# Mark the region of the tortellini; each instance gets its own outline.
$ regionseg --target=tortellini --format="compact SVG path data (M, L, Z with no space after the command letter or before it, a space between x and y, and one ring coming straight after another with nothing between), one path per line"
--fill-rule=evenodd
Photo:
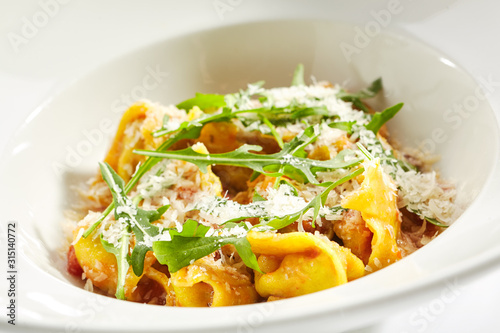
M275 299L292 297L311 293L343 284L364 275L364 265L360 259L353 255L350 251L327 239L323 239L308 233L295 232L284 234L265 232L249 232L248 238L252 246L252 251L259 255L258 259L259 265L263 273L255 272L255 286L261 296Z

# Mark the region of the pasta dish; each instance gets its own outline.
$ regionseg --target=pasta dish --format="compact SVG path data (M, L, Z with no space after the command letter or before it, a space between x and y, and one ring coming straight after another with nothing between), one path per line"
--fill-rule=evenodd
M400 147L391 139L385 124L403 108L402 102L376 113L365 101L383 89L380 78L361 91L353 93L328 82L305 83L302 64L294 72L291 86L266 89L263 82L249 84L246 89L227 95L197 93L194 97L176 105L164 106L147 101L136 102L123 115L111 146L103 162L99 163L100 172L88 182L82 192L82 214L75 222L67 254L68 272L85 281L85 288L128 301L171 306L197 307L237 305L279 300L312 293L337 286L373 273L409 255L433 239L456 218L455 187L442 179L431 167L431 159L418 151Z

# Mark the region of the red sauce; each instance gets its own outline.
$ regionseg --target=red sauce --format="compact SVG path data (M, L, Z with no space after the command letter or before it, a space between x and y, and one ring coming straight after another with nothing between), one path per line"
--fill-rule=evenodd
M83 270L80 265L77 259L75 252L74 246L70 245L67 255L67 271L72 275L79 277L81 277Z

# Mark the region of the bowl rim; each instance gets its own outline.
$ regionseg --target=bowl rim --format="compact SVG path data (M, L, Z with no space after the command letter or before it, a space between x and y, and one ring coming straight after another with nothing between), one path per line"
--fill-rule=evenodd
M447 273L441 272L436 275L431 275L411 285L398 286L392 294L373 293L369 299L365 298L362 304L367 305L374 304L380 301L388 301L402 295L413 295L426 288L437 289L443 282L452 277L464 277L473 278L478 276L491 269L500 263L500 246L480 254L474 259L469 259L454 267ZM286 319L288 324L299 321L305 317L320 316L333 312L350 310L360 304L358 299L353 299L350 303L346 303L340 308L332 302L331 307L325 307L324 304L311 307L308 312L300 316L282 316L278 318L268 318L265 324L276 324L283 323ZM495 164L491 169L485 184L473 202L477 207L480 198L486 195L492 194L495 186L492 184L500 184L499 152L497 152L495 158ZM43 328L48 329L61 328L61 326L41 321L30 323L20 323L20 326L28 328ZM118 57L118 59L126 56L137 51L138 49L142 49L166 42L172 39L181 38L201 32L199 31L158 41L148 46L142 46L126 53ZM214 325L206 328L215 329L223 329L234 327L234 322L224 322L219 325ZM209 29L210 31L230 28L236 25L241 26L261 23L261 21L256 22L248 22ZM292 303L301 303L302 298L314 298L315 294L309 294L284 301ZM114 327L103 327L101 322L94 325L87 325L82 328L92 330L96 330ZM89 71L84 77L102 67L105 67L117 59L113 59ZM221 308L219 309L204 309L205 312L222 312L228 308ZM131 307L135 308L143 305L132 303L128 303ZM255 304L238 306L247 308L255 307ZM271 20L267 22L292 21L288 19L284 20ZM463 67L459 68L475 80ZM156 326L149 329L164 329L164 327ZM498 143L498 124L496 124L497 136L497 145ZM194 309L182 309L182 311L190 311ZM63 89L63 91L69 87L66 85ZM312 21L308 19L302 20L300 21ZM115 300L117 303L122 301ZM494 112L497 118L498 114ZM49 102L53 99L50 97ZM321 20L328 22L328 20Z

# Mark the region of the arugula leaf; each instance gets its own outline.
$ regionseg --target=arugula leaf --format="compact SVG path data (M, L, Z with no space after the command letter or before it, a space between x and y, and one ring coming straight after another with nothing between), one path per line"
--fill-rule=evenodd
M298 86L305 85L304 76L304 68L303 64L298 64L294 72L292 81L291 86Z
M238 117L243 123L254 122L260 118L244 116L246 115L255 114L259 117L264 117L272 124L276 125L292 122L305 117L318 115L319 116L330 117L332 116L325 106L309 107L298 105L300 106L276 108L274 107L268 108L264 107L254 109L233 111L228 108L223 108L223 111L212 115L206 114L199 118L181 123L177 129L170 130L165 126L153 132L152 136L156 138L169 134L183 131L191 134L188 138L197 138L204 125L213 122L225 122ZM180 136L176 141L185 138Z
M416 209L411 209L408 207L406 207L408 211L409 211L419 216L421 219L426 220L426 221L439 227L446 228L450 227L449 226L441 222L435 218L432 218L424 216L420 210Z
M364 172L364 168L360 168L345 176L335 182L331 183L324 183L320 185L326 186L325 190L324 190L310 201L304 208L292 214L287 215L283 217L276 217L267 222L263 222L259 225L264 225L269 226L277 230L281 229L293 223L307 213L311 209L313 209L312 226L314 227L316 219L319 215L319 212L321 208L325 203L329 193L332 190L336 187L348 181Z
M436 225L436 226L444 228L448 228L450 226L448 225L447 225L443 223L442 223L436 219L434 218L424 217L424 219L432 224Z
M294 196L298 196L298 190L288 181L286 179L280 178L278 184L281 185L286 185L290 187L291 189L291 191Z
M244 223L238 224L233 223L225 225L222 229L215 230L220 234L206 237L206 234L209 228L196 223L196 221L190 220L189 225L184 225L182 232L174 232L171 241L157 241L153 243L153 249L156 257L161 264L166 264L170 272L174 273L190 264L194 261L210 254L228 244L233 244L244 263L251 268L260 271L255 254L251 250L251 246L246 237L249 228Z
M224 108L222 112L211 115L209 114L204 114L199 118L195 119L191 121L185 121L180 124L178 128L171 130L168 129L164 126L156 131L152 132L152 136L156 138L169 134L176 133L180 134L184 131L186 133L190 133L188 138L195 138L199 137L199 134L204 125L213 122L225 122L237 117L237 113L233 113L230 109ZM177 139L177 141L183 138L182 137Z
M252 203L260 202L262 201L266 201L266 199L261 196L257 191L254 191L254 193L252 199Z
M332 115L328 109L324 106L309 107L305 107L300 106L296 108L291 112L290 116L290 120L296 120L310 116L314 116L321 115L319 116L331 117Z
M209 116L203 120L196 122L192 122L189 126L187 125L182 128L159 146L156 151L159 152L168 150L173 145L177 142L183 139L195 139L199 137L203 124L210 121ZM144 163L137 169L125 187L125 193L129 193L137 184L144 174L148 171L162 159L154 157L148 157ZM105 210L97 221L85 231L82 237L87 238L104 220L115 207L115 203L113 201ZM225 117L229 117L228 112L214 115L219 119Z
M159 219L169 206L165 206L153 211L147 211L137 207L125 194L124 186L124 182L118 174L113 170L109 164L105 163L100 163L101 173L113 196L113 200L115 208L115 220L119 220L123 221L127 224L127 228L132 230L136 238L136 243L130 258L133 270L136 276L142 275L144 267L144 259L147 252L152 250L151 246L147 240L148 237L154 237L160 234L160 228L150 223Z
M225 95L225 100L227 107L237 109L241 108L244 105L252 98L257 98L262 101L268 98L261 94L263 90L262 88L266 81L259 81L248 85L246 90L240 90L239 92Z
M227 212L223 213L226 219L221 225L226 225L230 223L245 220L251 218L258 218L281 217L283 216L273 216L266 206L267 199L265 199L256 192L254 192L253 202L246 204L240 204L229 199L225 198L217 198L215 202L211 202L207 205L203 203L197 204L192 210L199 210L216 217L220 217L217 208L225 208ZM299 192L288 182L283 180L277 184L281 186L284 185L290 188L290 197L294 196L297 197Z
M417 171L417 168L411 164L405 161L400 160L395 157L393 151L389 149L385 149L381 142L373 132L368 130L361 132L361 140L365 145L367 150L375 157L380 158L381 163L388 165L390 165L395 168L400 168L406 172L412 170ZM395 178L395 174L391 173L392 178L396 180Z
M190 219L189 219L182 225L182 229L183 230L179 231L176 229L170 229L169 232L171 236L172 237L176 236L191 237L203 237L207 233L210 228L210 227L201 224L194 220Z
M382 80L381 78L378 78L372 82L368 87L363 89L356 93L348 93L344 91L339 92L339 94L337 94L337 97L343 99L341 100L348 99L366 99L374 97L381 91L383 87Z
M225 95L213 94L208 94L196 93L194 98L189 99L180 103L176 105L178 109L183 109L187 111L191 110L194 106L198 106L202 110L212 109L213 110L226 106Z
M254 145L244 145L231 152L218 154L202 154L195 151L190 147L182 150L162 152L143 150L133 150L137 154L161 158L174 159L186 161L194 164L198 166L202 172L206 173L208 166L215 164L247 167L257 172L273 177L285 175L293 179L314 183L318 183L313 173L322 170L329 170L350 167L358 164L361 160L354 157L354 152L346 149L342 151L332 159L324 161L310 159L297 156L303 154L303 148L316 139L319 134L312 126L305 130L302 134L295 137L292 141L285 143L283 149L277 153L266 155L251 153L250 151L261 151L262 147Z
M229 238L225 240L225 243L234 245L238 254L247 267L248 267L263 274L264 273L260 268L256 257L251 248L251 244L246 237L237 237L230 240Z
M183 123L176 131L169 131L163 128L154 132L154 137L159 137L168 134L174 134L155 150L160 153L167 150L175 143L183 139L195 139L199 137L203 125L215 121L226 121L238 117L239 114L258 113L264 114L269 119L271 123L276 124L280 121L285 122L296 120L302 117L314 115L331 116L325 107L314 107L310 108L297 106L291 110L286 108L263 108L251 110L244 110L232 112L230 109L224 107L223 112L215 115L207 116L202 119L196 119L190 122ZM263 85L263 81L254 84L247 91L243 91L238 94L230 94L225 96L208 94L197 94L196 97L181 103L178 106L186 108L194 106L197 103L203 106L210 105L219 107L223 105L234 107L236 102L232 104L228 101L232 95L249 95L258 90ZM150 156L136 171L125 187L125 192L128 193L136 186L141 177L155 165L161 158ZM376 94L381 88L381 81L380 79L373 82L371 86L356 94L348 94L344 92L338 94L346 100L351 100L354 98L362 98ZM86 238L99 226L114 208L114 201L104 211L98 220L84 232L83 237ZM246 118L241 114L242 119Z
M379 130L386 122L394 117L400 110L403 106L404 105L403 103L399 103L380 112L376 113L372 116L372 119L369 124L366 125L366 128L376 134Z
M357 142L357 145L360 150L366 158L370 161L371 161L375 158L374 157L360 142Z
M159 227L151 224L153 222L159 219L169 206L168 205L158 209L157 211L147 211L137 208L137 214L132 220L132 230L136 238L136 243L131 255L131 262L135 276L141 276L144 268L144 260L147 252L152 251L151 242L146 239L148 237L154 237L160 234L161 232Z
M364 170L362 167L334 182L322 183L321 186L326 188L308 203L305 207L294 213L281 216L270 216L265 207L265 200L255 191L253 202L245 205L231 202L231 207L235 207L235 211L240 213L235 213L235 216L223 224L225 226L231 225L231 222L239 221L250 218L262 218L265 220L256 226L261 226L271 227L275 229L280 229L294 222L306 213L312 208L314 209L313 226L321 208L325 203L329 193L333 189L338 186L361 174ZM297 195L296 190L289 182L282 180L284 185L291 187L291 195ZM222 198L215 206L220 207L228 203L228 199ZM210 209L213 205L208 208L200 206L194 209L205 211L210 214ZM334 213L342 209L339 205L338 207L331 207L330 211Z
M128 271L129 265L128 261L129 241L130 236L129 231L131 230L127 230L121 237L119 243L119 247L116 247L103 239L102 233L100 236L101 243L106 251L116 256L117 262L117 269L118 273L117 280L117 287L115 295L117 299L125 300L124 284L125 286L126 275Z
M336 205L338 206L329 207L329 210L331 214L335 214L341 211L347 211L347 209L342 207L341 205Z
M364 104L361 100L370 98L374 97L381 91L383 87L381 78L378 78L371 83L369 87L363 89L356 93L348 93L342 90L336 96L346 102L351 102L355 107L365 112L369 112L368 108Z
M356 121L340 121L336 122L333 122L328 124L328 127L338 129L345 131L349 134L352 134L353 130L353 127L356 123Z
M334 117L325 106L308 107L304 105L291 105L284 107L263 107L254 109L234 111L234 113L239 115L238 118L247 126L259 119L257 118L243 115L245 114L255 114L264 116L274 125L281 126L300 119L311 116Z
M277 132L275 127L265 116L261 115L260 114L261 119L269 128L273 136L278 144L278 146L282 149L284 145L283 141L281 137L278 132Z

